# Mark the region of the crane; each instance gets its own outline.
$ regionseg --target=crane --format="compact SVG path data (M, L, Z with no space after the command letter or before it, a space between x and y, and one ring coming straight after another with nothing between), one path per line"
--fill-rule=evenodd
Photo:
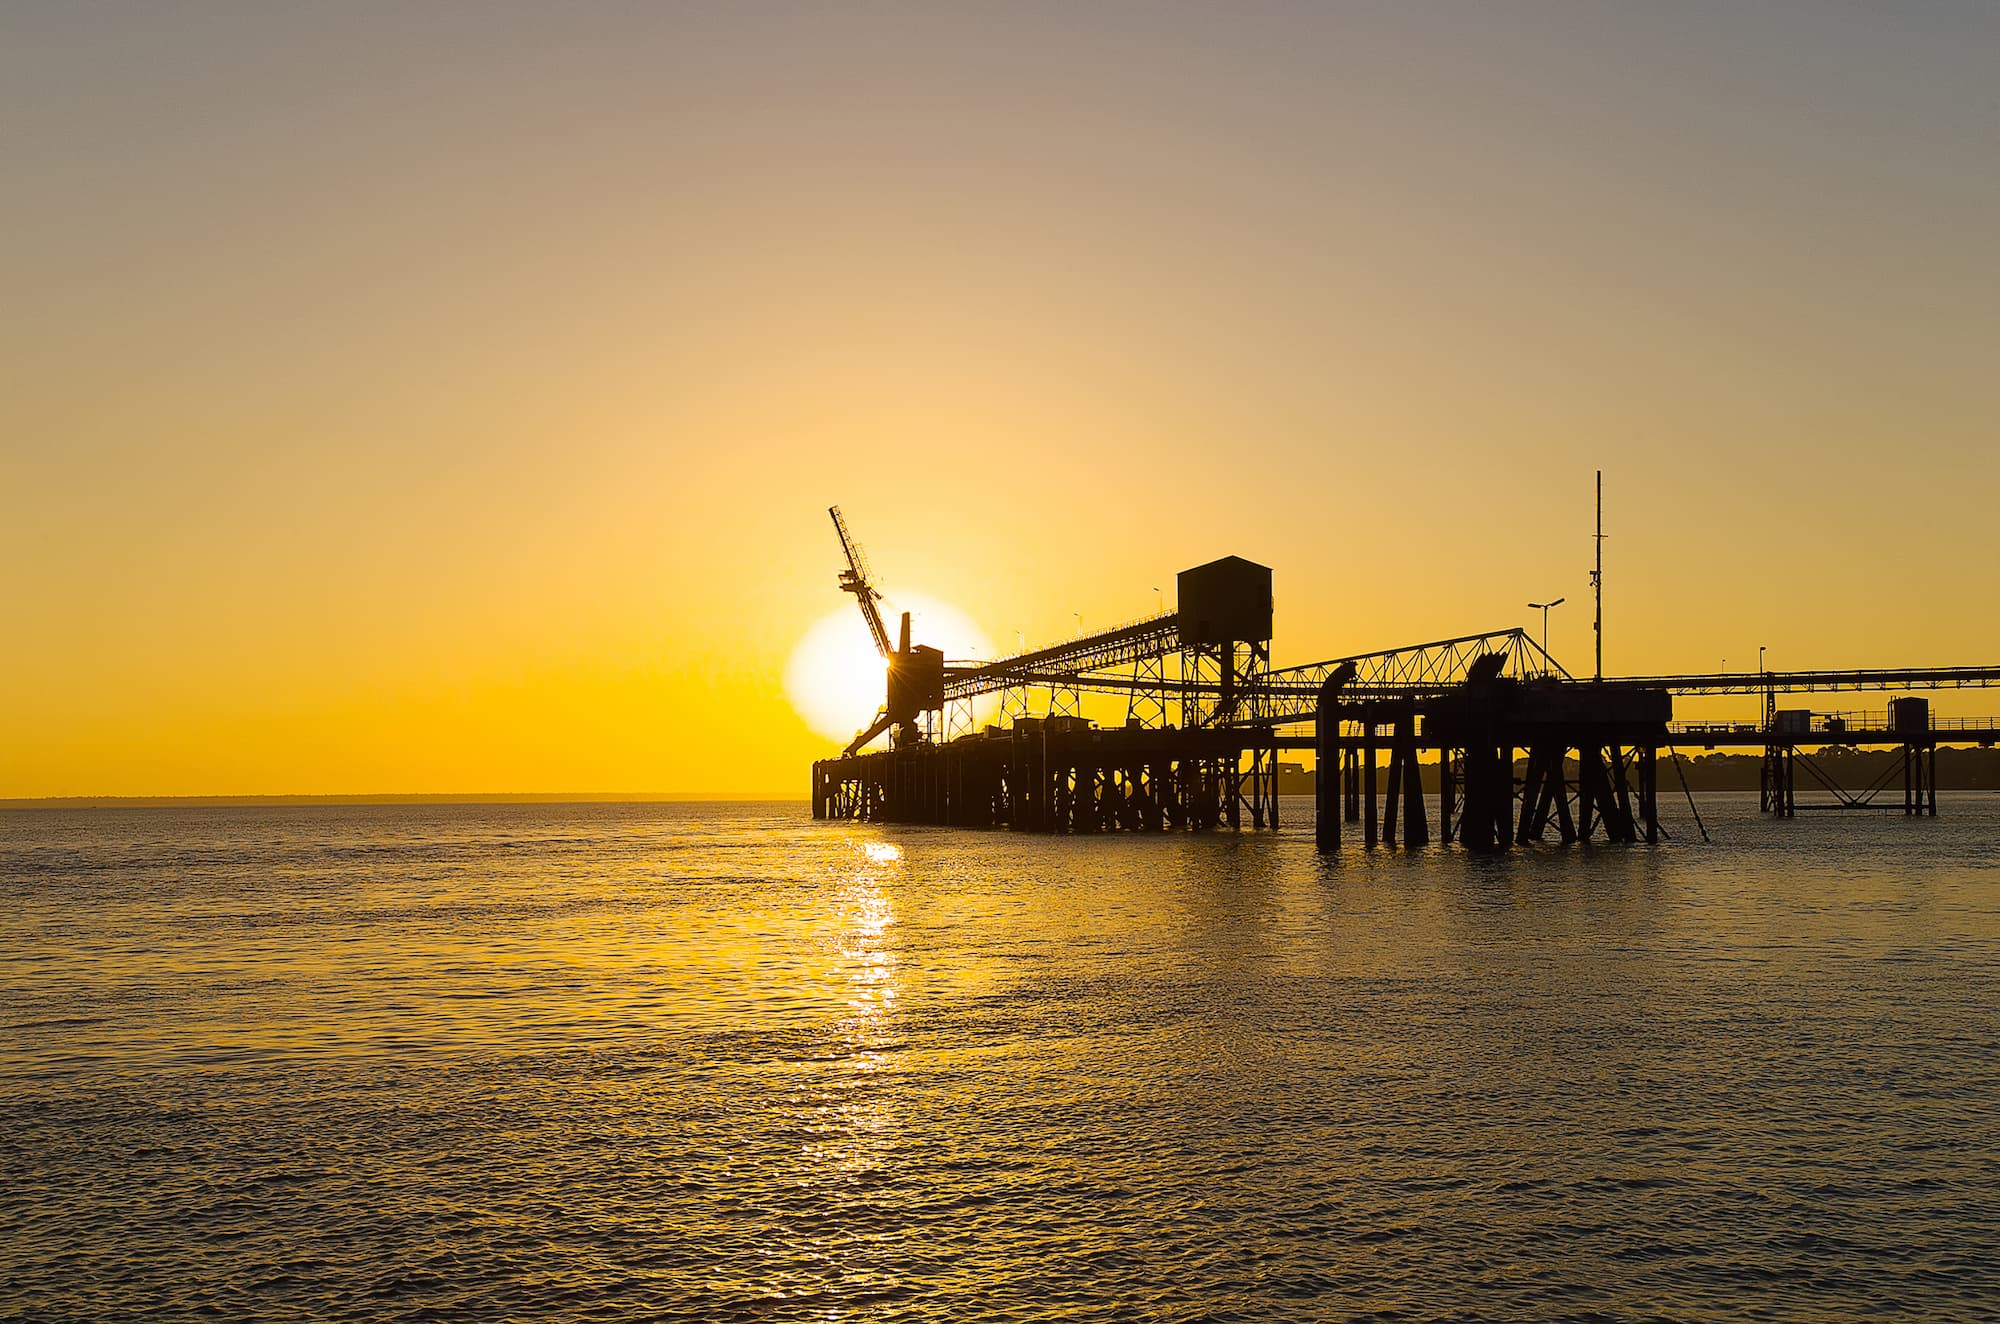
M872 586L866 560L858 543L853 538L837 505L827 508L837 531L847 562L847 569L840 572L838 579L841 589L854 595L878 652L885 660L891 658L894 652L877 603L883 595Z
M901 614L900 646L893 646L877 605L882 596L872 583L866 560L837 506L828 507L848 564L838 577L840 588L855 597L877 649L888 664L886 700L872 724L857 735L845 752L851 757L883 731L893 728L892 741L899 746L923 743L926 738L919 720L923 712L942 708L943 656L939 649L912 644L910 613Z

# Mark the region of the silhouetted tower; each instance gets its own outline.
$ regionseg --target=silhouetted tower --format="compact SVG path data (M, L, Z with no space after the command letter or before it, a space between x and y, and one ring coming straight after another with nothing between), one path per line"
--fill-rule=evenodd
M1273 619L1272 569L1240 557L1228 556L1179 573L1177 583L1179 640L1184 653L1184 677L1199 687L1212 687L1214 705L1205 709L1199 689L1190 689L1186 700L1185 725L1193 728L1237 719L1246 694L1254 698L1260 691L1269 666Z
M892 648L878 605L882 595L873 585L865 557L847 527L837 505L828 509L841 541L848 567L838 575L841 589L855 596L876 648L888 663L886 698L874 721L845 748L848 756L856 753L887 728L893 728L892 743L899 747L924 743L926 737L920 720L923 714L943 708L943 655L940 649L912 644L910 613L902 613L899 646Z

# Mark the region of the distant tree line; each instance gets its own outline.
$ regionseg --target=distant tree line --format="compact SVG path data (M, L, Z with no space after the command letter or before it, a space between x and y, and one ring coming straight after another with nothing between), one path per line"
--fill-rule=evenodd
M1901 751L1898 747L1861 749L1847 745L1800 751L1840 786L1856 791L1887 777L1899 786ZM1716 752L1694 755L1676 754L1682 777L1692 790L1757 790L1760 784L1761 752ZM2000 790L2000 748L1939 748L1936 757L1937 784L1940 790ZM1280 765L1280 791L1284 794L1312 794L1315 785L1312 771L1289 761ZM1438 767L1434 762L1420 765L1425 790L1434 793L1439 789ZM1663 790L1680 784L1669 758L1663 755L1659 773ZM1798 786L1801 793L1814 784L1802 770ZM1517 777L1525 772L1524 758L1516 763ZM1576 765L1574 759L1567 764L1570 776L1575 776Z
M1844 789L1860 789L1888 776L1900 785L1901 748L1865 748L1833 746L1801 752ZM1759 752L1729 753L1717 752L1679 758L1691 789L1758 789L1762 756ZM1936 757L1937 786L1942 790L2000 790L2000 749L1939 747ZM1810 780L1801 772L1798 787L1803 794ZM1663 764L1660 776L1667 779L1671 771Z

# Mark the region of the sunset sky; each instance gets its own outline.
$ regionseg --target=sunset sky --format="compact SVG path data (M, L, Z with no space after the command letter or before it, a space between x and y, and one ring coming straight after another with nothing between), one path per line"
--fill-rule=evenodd
M955 606L1005 648L1149 613L1177 569L1232 552L1276 567L1278 658L1293 662L1533 620L1524 602L1558 595L1551 651L1587 673L1592 470L1607 475L1607 672L1773 667L1995 663L2000 439L2000 5L1966 4L961 5L19 4L0 9L0 151L7 208L0 258L0 552L6 559L0 796L605 790L804 792L804 764L829 750L783 693L788 656L842 598L826 505L841 503L889 592ZM1944 695L1945 712L2000 712L2000 695Z

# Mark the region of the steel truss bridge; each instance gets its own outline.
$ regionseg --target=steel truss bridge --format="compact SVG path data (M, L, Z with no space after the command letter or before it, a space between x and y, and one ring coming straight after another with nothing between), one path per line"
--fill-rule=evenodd
M952 734L970 727L969 704L976 697L1001 694L1003 714L1016 716L1034 712L1033 696L1045 694L1048 715L1075 715L1082 692L1113 694L1127 698L1128 724L1200 726L1268 725L1311 720L1321 685L1336 670L1352 665L1355 677L1342 692L1357 698L1399 699L1447 692L1462 683L1475 660L1494 653L1506 658L1503 674L1519 678L1570 677L1522 628L1502 629L1274 670L1249 648L1238 648L1228 681L1216 674L1215 658L1182 645L1179 613L1168 612L1061 643L982 663L955 663L946 667L944 694Z
M1226 713L1216 710L1224 689L1181 646L1179 614L1166 612L1072 640L983 663L957 663L947 666L944 693L952 734L971 728L970 701L998 693L1008 717L1032 713L1039 694L1049 715L1075 715L1083 692L1126 697L1129 725L1264 726L1310 721L1321 685L1336 671L1351 664L1355 672L1341 692L1351 699L1406 700L1434 696L1462 686L1475 660L1495 653L1505 659L1499 674L1519 679L1576 680L1521 627L1495 630L1281 668L1249 667L1234 680L1238 703ZM2000 686L2000 666L1697 673L1617 677L1583 683L1624 690L1657 689L1680 695L1775 695L1820 692L1958 689Z
M986 664L950 664L946 670L944 697L948 703L1013 689L1045 687L1119 688L1107 683L1119 679L1116 671L1179 653L1179 614L1168 612L1064 643L1022 653Z

